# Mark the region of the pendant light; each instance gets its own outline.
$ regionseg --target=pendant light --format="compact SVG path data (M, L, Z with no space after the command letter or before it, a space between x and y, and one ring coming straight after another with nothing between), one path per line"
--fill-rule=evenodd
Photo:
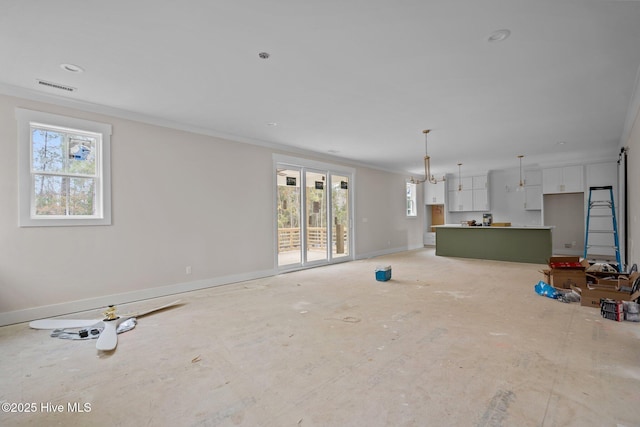
M519 177L520 177L518 186L517 191L523 191L524 189L524 182L522 176L522 158L525 156L523 155L518 155L519 163Z
M425 173L423 179L415 179L411 176L411 182L415 184L419 184L423 183L427 181L432 184L436 184L440 182L446 181L444 176L440 179L435 178L431 173L430 168L430 157L428 153L427 135L431 131L428 129L422 131L425 136L425 148L424 165Z

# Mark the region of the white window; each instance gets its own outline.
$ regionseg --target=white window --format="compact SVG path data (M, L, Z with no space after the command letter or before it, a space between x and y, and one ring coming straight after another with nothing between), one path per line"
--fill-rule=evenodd
M16 115L18 126L19 212L19 226L54 226L107 225L111 224L110 177L110 147L111 125L63 116L17 108Z
M416 187L416 183L407 182L406 185L407 217L417 217L417 204Z

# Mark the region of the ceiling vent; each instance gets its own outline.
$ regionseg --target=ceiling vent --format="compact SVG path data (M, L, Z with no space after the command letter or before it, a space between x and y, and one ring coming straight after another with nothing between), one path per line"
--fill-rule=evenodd
M62 90L70 92L72 92L76 91L76 88L60 84L38 79L38 84L46 86L53 88Z

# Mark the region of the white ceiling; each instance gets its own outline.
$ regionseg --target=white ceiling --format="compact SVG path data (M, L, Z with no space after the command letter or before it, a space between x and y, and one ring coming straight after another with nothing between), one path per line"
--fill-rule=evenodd
M193 0L181 2L164 0L109 1L75 0L42 1L0 0L0 92L31 97L60 97L57 101L87 109L161 123L243 141L315 151L390 170L420 174L424 152L423 129L429 129L429 151L435 173L457 172L457 162L463 162L462 171L518 167L517 154L524 154L523 166L577 160L576 151L589 158L615 157L637 109L636 87L640 62L640 1L491 0ZM37 84L37 78L78 88L71 94ZM509 29L512 35L503 42L489 43L486 38L497 29ZM60 69L62 63L76 64L86 71L74 74ZM271 53L268 60L259 59L259 51Z

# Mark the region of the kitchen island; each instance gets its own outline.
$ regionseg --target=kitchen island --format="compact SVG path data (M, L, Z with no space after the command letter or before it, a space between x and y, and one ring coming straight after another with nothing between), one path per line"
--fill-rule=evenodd
M552 253L552 226L511 226L505 227L483 226L442 225L434 227L436 231L436 256L443 256L485 259L518 262L546 264Z

